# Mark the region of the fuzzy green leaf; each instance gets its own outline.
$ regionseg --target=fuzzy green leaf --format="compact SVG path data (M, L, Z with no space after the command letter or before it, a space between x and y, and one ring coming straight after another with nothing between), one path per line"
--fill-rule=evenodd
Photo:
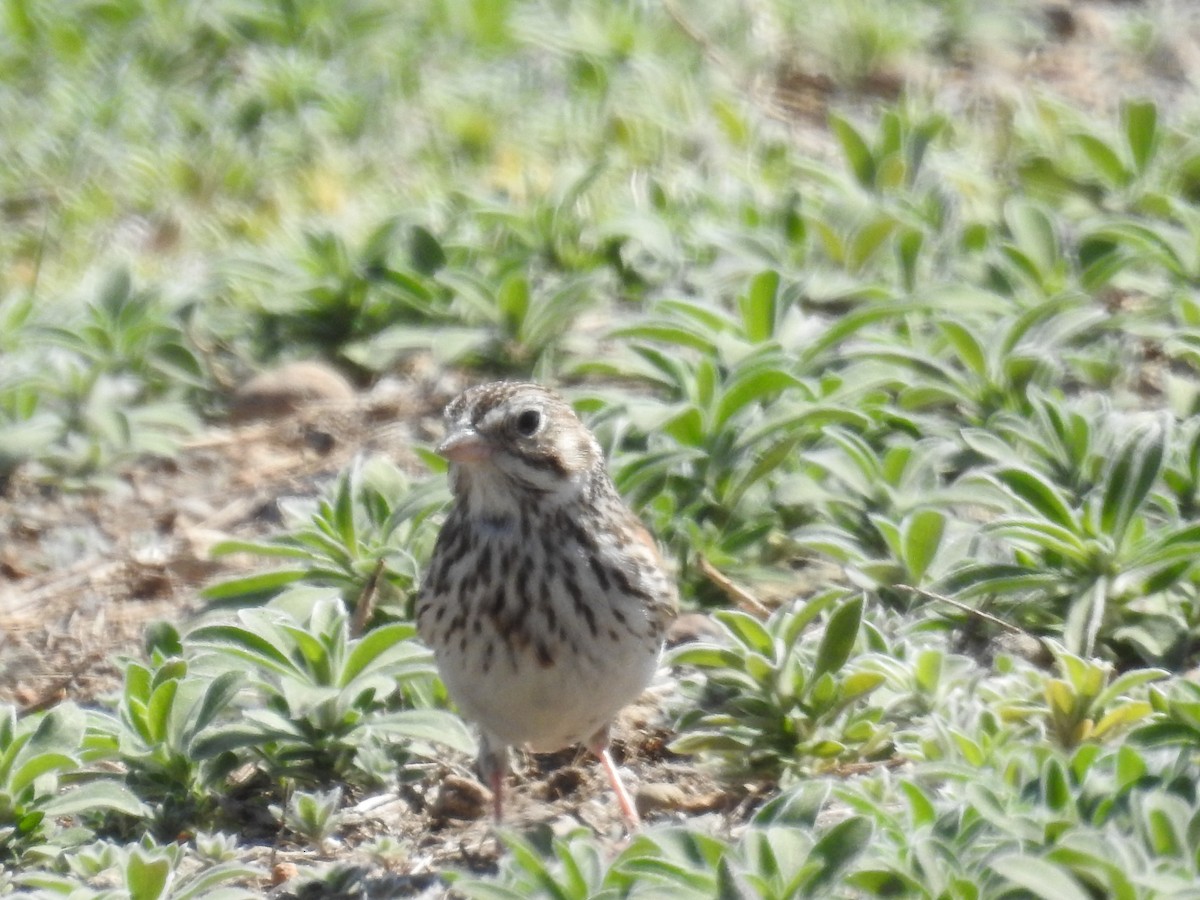
M862 618L863 606L863 597L860 594L842 605L830 616L819 646L810 684L816 684L822 675L827 673L832 674L840 671L850 656L857 637Z

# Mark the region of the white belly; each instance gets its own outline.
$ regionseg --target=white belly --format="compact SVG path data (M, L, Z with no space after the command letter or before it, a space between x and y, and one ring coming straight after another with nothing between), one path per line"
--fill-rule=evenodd
M536 751L550 751L587 741L611 722L619 710L642 694L655 673L660 655L657 647L649 647L645 641L627 640L618 643L603 637L590 648L590 655L576 657L560 647L550 665L541 665L530 647L516 651L516 666L506 646L496 646L486 675L480 677L484 653L482 641L470 641L464 651L456 643L437 651L438 667L450 695L465 716L507 745L527 746Z

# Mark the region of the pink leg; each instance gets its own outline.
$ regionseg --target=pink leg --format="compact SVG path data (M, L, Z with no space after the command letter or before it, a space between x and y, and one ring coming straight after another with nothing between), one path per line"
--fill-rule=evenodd
M602 744L591 749L598 756L609 780L617 796L619 805L630 826L631 830L639 830L641 823L635 805L618 772L606 744Z
M480 749L477 761L479 772L493 793L493 807L495 820L498 824L502 819L503 792L503 782L509 770L509 748L484 732L480 738Z

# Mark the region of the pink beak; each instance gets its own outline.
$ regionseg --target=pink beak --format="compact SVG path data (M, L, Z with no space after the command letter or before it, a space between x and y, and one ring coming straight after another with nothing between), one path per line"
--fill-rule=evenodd
M479 463L491 457L493 451L491 446L475 429L467 428L461 430L457 430L449 434L436 449L437 454L454 463Z

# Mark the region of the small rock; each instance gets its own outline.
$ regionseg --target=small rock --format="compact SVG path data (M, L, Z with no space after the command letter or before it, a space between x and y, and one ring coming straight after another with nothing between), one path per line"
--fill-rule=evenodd
M284 417L311 403L352 403L356 397L356 390L345 377L327 364L316 361L300 361L285 364L277 368L259 373L236 390L231 411L232 421L240 423L257 419L275 419Z
M687 795L683 788L675 784L667 783L650 783L639 787L636 794L635 804L640 815L645 815L653 811L664 810L676 810L685 806L687 802Z
M454 775L447 775L442 781L438 789L431 811L435 818L445 818L471 820L483 818L488 812L493 799L492 792L477 781Z
M291 880L299 874L299 869L293 862L279 862L272 868L271 879L272 886L278 886Z
M1017 657L1040 667L1047 667L1053 664L1053 656L1042 641L1031 635L1005 632L995 637L995 647L1001 651Z

